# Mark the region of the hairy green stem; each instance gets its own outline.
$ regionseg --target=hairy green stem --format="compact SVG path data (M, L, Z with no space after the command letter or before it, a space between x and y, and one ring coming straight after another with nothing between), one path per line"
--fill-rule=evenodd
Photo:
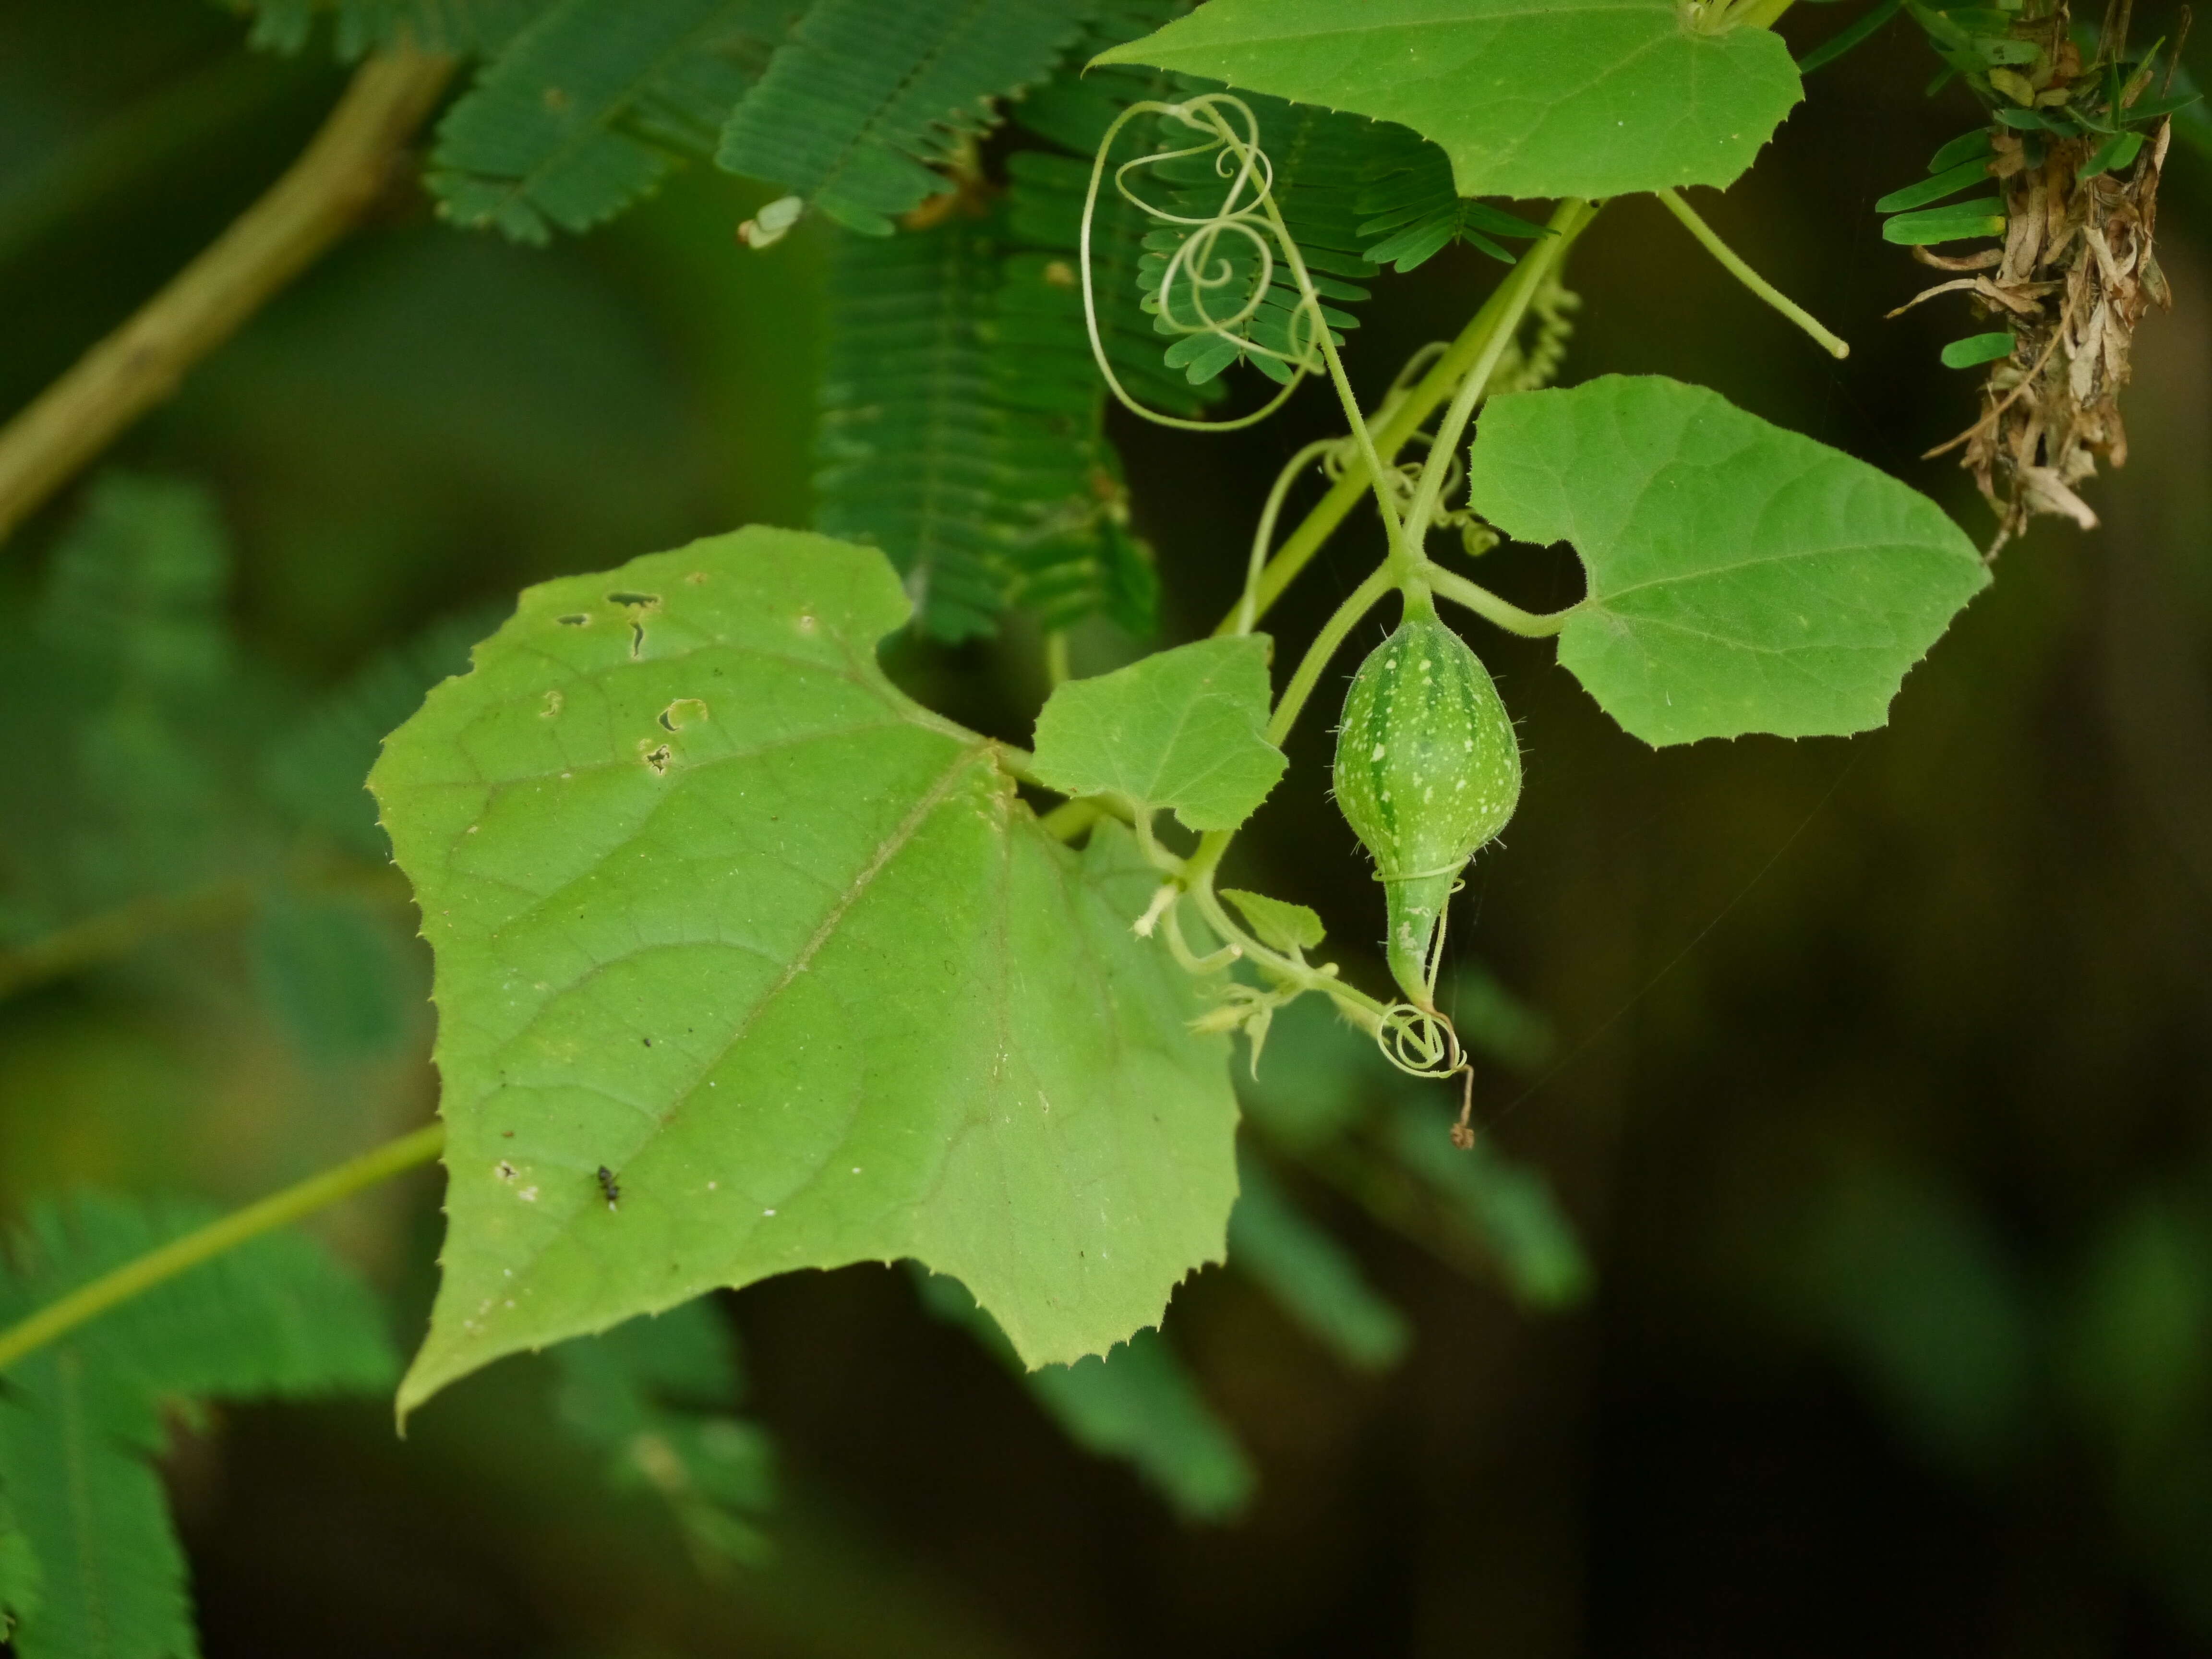
M1406 519L1406 542L1418 556L1439 501L1443 483L1462 435L1543 282L1559 264L1577 233L1596 210L1590 204L1571 198L1559 204L1548 228L1553 234L1539 240L1516 264L1499 291L1501 308L1486 341L1464 376L1434 437Z
M1325 668L1352 630L1400 581L1395 567L1387 563L1370 574L1340 605L1322 629L1298 665L1272 714L1266 733L1267 741L1279 746L1292 728Z
M1716 234L1674 189L1667 188L1656 192L1659 199L1723 266L1747 289L1802 330L1836 359L1848 357L1850 347L1809 313L1759 276Z
M290 1224L331 1204L436 1158L445 1142L444 1125L433 1123L232 1213L145 1254L74 1291L0 1334L0 1371L114 1307L254 1237Z
M1306 652L1276 706L1267 730L1267 741L1279 746L1291 729L1329 661L1359 621L1401 581L1398 561L1391 558L1377 567L1337 608ZM1237 833L1233 830L1206 831L1188 862L1182 878L1188 889L1203 893L1202 908L1211 898L1211 878ZM1225 936L1242 939L1243 935L1224 918L1215 925L1229 929Z
M1385 479L1375 441L1334 343L1323 307L1295 237L1291 234L1271 191L1265 191L1258 198L1297 285L1306 313L1313 321L1315 341L1360 453L1393 550L1411 560L1414 549L1402 538L1397 507ZM1216 112L1208 112L1226 144L1233 149L1246 149Z
M1422 379L1405 396L1374 431L1376 452L1395 457L1461 382L1489 344L1507 303L1506 285L1501 283ZM1262 616L1309 563L1367 489L1368 480L1361 468L1349 466L1286 539L1268 562L1256 586L1253 612ZM1217 635L1234 632L1237 612L1232 612L1215 629ZM1599 210L1593 206L1573 234L1558 240L1571 242Z
M1510 603L1480 584L1433 564L1426 573L1429 584L1434 593L1457 603L1509 632L1531 638L1553 637L1562 631L1578 607L1550 613L1530 612Z
M1105 803L1097 797L1079 797L1065 800L1040 817L1039 824L1045 833L1064 842L1071 842L1109 813Z
M1337 441L1325 439L1311 442L1298 451L1279 473L1267 499L1255 533L1243 595L1237 608L1217 633L1224 631L1240 635L1251 633L1257 621L1259 584L1266 568L1278 521L1288 492L1305 467L1334 450Z

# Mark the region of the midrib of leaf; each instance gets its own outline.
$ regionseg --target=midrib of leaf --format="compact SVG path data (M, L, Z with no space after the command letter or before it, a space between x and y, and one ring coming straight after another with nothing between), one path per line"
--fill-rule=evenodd
M69 1486L69 1513L76 1540L76 1570L87 1618L95 1644L95 1657L114 1652L113 1640L106 1619L106 1602L98 1567L98 1521L89 1493L85 1436L89 1430L88 1417L82 1399L82 1360L76 1348L65 1348L56 1353L53 1369L56 1382L53 1401L57 1433L62 1440Z
M653 1126L630 1155L633 1158L676 1124L681 1107L699 1092L700 1081L744 1041L758 1020L831 939L846 915L951 794L957 783L980 758L988 765L1000 746L987 738L972 741L955 757L940 776L903 819L886 836L775 982L753 1003L731 1036L694 1074L665 1113L653 1113ZM573 1219L530 1249L516 1261L519 1272L529 1270L551 1246L567 1238ZM1002 994L998 1000L1003 1027L1006 999Z
M501 210L527 199L534 187L556 166L600 139L612 135L613 126L674 63L694 47L701 35L709 32L714 18L699 25L624 88L618 98L610 100L606 115L579 131L570 141L550 154L531 173L514 180L500 197Z
M1915 543L1869 543L1838 544L1755 556L1728 564L1701 568L1694 572L1649 577L1624 587L1602 592L1593 592L1589 602L1593 610L1608 610L1613 601L1647 589L1696 583L1750 568L1844 554L1868 552L1884 548L1911 549Z

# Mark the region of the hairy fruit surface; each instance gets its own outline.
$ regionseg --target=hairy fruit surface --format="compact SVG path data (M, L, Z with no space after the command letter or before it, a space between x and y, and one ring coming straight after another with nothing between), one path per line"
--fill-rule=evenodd
M1427 969L1432 939L1460 872L1474 853L1502 830L1517 804L1522 778L1519 749L1512 723L1489 673L1460 635L1437 618L1432 606L1410 607L1405 621L1364 661L1352 681L1340 726L1334 767L1335 798L1347 821L1374 858L1388 904L1387 956L1395 977L1409 999L1426 1008L1431 999Z

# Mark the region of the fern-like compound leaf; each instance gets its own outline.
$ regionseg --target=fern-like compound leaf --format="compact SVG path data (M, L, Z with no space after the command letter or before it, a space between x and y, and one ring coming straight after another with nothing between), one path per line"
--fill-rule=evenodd
M997 120L996 102L1048 75L1091 7L1082 0L939 0L917 4L890 0L815 0L722 131L717 160L724 168L781 185L840 223L866 234L889 235L895 219L945 188L939 171Z
M1397 1364L1411 1341L1411 1327L1402 1313L1370 1285L1352 1254L1327 1231L1306 1216L1259 1160L1247 1153L1239 1158L1240 1194L1230 1224L1230 1265L1257 1283L1290 1320L1347 1364L1362 1370L1384 1370Z
M0 1611L15 1622L10 1637L19 1659L191 1659L197 1651L182 1559L149 1457L162 1447L162 1402L177 1399L289 1397L388 1388L398 1369L379 1308L364 1286L301 1237L281 1234L264 1237L143 1292L9 1369L0 1398ZM35 1207L0 1274L0 1324L5 1324L210 1218L199 1206L147 1205L88 1194L67 1205Z
M560 1419L574 1435L605 1452L608 1483L619 1490L649 1491L667 1504L702 1566L726 1559L757 1562L766 1554L767 1542L754 1520L775 1502L773 1456L766 1434L756 1425L732 1413L742 1378L731 1334L708 1299L682 1304L656 1317L634 1319L598 1336L571 1340L550 1352L559 1379L554 1401Z
M1540 225L1457 194L1449 158L1440 146L1393 122L1372 123L1368 156L1357 198L1364 257L1375 264L1408 272L1455 241L1465 240L1491 258L1510 264L1516 258L1497 239L1530 240L1546 234Z
M830 361L822 391L817 526L825 532L884 549L906 580L923 631L948 642L990 633L1006 604L1024 604L1055 628L1103 610L1134 634L1152 631L1157 595L1148 554L1130 532L1118 463L1103 434L1100 390L1082 332L1079 312L1065 305L1049 255L1010 252L1001 216L977 219L962 213L936 227L888 239L838 236L830 284Z
M468 669L470 645L495 629L504 615L474 609L431 623L412 638L372 658L343 683L313 702L267 744L259 760L258 781L262 796L308 835L364 860L387 860L391 851L365 784L385 736L416 711L431 685Z
M942 1275L918 1275L923 1304L936 1316L967 1329L980 1345L1017 1374L1034 1400L1074 1443L1096 1455L1122 1461L1186 1522L1219 1522L1233 1519L1246 1507L1257 1485L1256 1474L1233 1431L1213 1411L1172 1346L1154 1329L1140 1330L1105 1354L1025 1370L998 1326L958 1280Z
M1182 0L1127 0L1103 12L1059 71L1016 106L1017 125L1057 149L1018 150L1008 158L1007 222L1014 248L1001 307L1006 339L1088 356L1079 277L1080 229L1094 152L1115 119L1134 103L1186 97L1193 84L1164 71L1125 66L1085 71L1084 63L1100 51L1148 33L1188 9ZM1164 364L1158 335L1135 284L1152 220L1107 181L1103 180L1090 228L1091 276L1101 347L1116 377L1137 402L1167 413L1193 417L1224 394L1216 384L1196 387ZM1103 409L1094 371L1073 376L1066 396Z
M1342 343L1342 331L1357 325L1344 306L1364 301L1377 267L1365 257L1359 198L1376 124L1359 117L1242 92L1258 124L1260 146L1271 166L1274 201L1307 266L1334 342ZM1135 278L1143 307L1154 316L1156 332L1176 337L1164 357L1195 385L1209 381L1240 359L1248 359L1272 379L1286 381L1307 343L1309 325L1297 319L1301 296L1286 260L1278 256L1255 313L1229 337L1195 328L1206 318L1225 319L1254 300L1261 269L1258 252L1248 238L1222 235L1202 262L1185 261L1170 283L1170 262L1194 232L1187 225L1167 222L1148 231ZM1229 185L1210 152L1166 161L1133 175L1133 186L1169 213L1183 219L1204 220L1220 209ZM1156 136L1181 148L1196 142L1188 129L1163 127ZM1206 265L1204 289L1192 281L1193 262Z
M320 18L331 19L333 53L346 62L404 40L423 50L465 56L496 52L545 7L548 0L248 0L254 15L247 44L259 49L294 54L307 44Z
M985 337L999 277L999 243L987 226L964 216L933 229L885 240L844 235L836 238L829 285L830 341L817 441L817 527L828 535L884 549L916 599L918 625L939 640L955 641L990 633L1010 586L1002 536L1004 419L994 399Z
M514 40L441 121L428 180L446 217L467 227L495 226L515 240L543 244L551 225L578 232L611 218L653 191L685 155L708 154L732 109L758 77L799 0L561 0Z
M0 687L25 730L46 732L40 787L0 793L0 830L11 850L10 869L0 874L0 932L32 933L159 891L179 891L210 879L228 861L228 741L252 721L246 685L223 617L231 550L213 500L204 489L178 482L110 472L94 481L81 515L63 536L30 628L0 651Z
M12 1622L12 1650L21 1659L196 1659L198 1652L184 1557L169 1522L159 1475L147 1458L160 1444L160 1420L153 1403L121 1389L67 1352L39 1355L9 1373L9 1392L0 1401L0 1486L18 1518L15 1540L38 1590L1 1608Z

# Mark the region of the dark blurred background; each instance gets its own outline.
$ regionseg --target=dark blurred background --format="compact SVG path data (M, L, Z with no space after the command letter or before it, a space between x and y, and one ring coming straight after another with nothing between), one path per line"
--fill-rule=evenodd
M2039 527L1905 687L1888 730L1848 742L1751 739L1654 754L1612 727L1540 644L1478 636L1525 734L1529 781L1516 822L1474 872L1453 946L1539 1013L1554 1036L1477 1086L1492 1143L1546 1170L1595 1261L1595 1292L1577 1311L1540 1315L1408 1244L1335 1192L1290 1177L1414 1325L1407 1360L1379 1377L1343 1370L1242 1281L1212 1270L1177 1294L1167 1329L1259 1472L1239 1524L1186 1526L1122 1468L1075 1450L985 1352L924 1311L902 1271L800 1274L725 1298L784 1473L770 1565L702 1575L653 1505L605 1489L591 1457L547 1432L542 1376L514 1361L453 1390L395 1441L380 1404L222 1412L168 1462L210 1655L1434 1656L2212 1656L2212 249L2206 160L2176 145L2158 247L2176 300L2138 338L2127 468L2088 487L2104 528ZM444 618L480 634L522 586L750 522L805 523L823 243L811 227L761 254L732 238L762 194L701 167L603 234L533 251L447 228L404 191L209 362L109 459L210 488L238 558L223 599L266 723L308 707ZM1972 418L1972 380L1936 358L1970 324L1955 298L1885 322L1926 274L1880 237L1872 204L1977 117L1963 94L1923 98L1934 61L1902 25L1826 70L1749 179L1698 205L1751 261L1853 343L1836 364L1729 281L1654 204L1611 209L1574 253L1568 281L1586 301L1566 374L1671 373L1869 460L1936 494L1978 538L1990 520L1961 473L1919 455ZM285 1012L265 929L214 914L0 1002L0 1212L78 1183L244 1200L422 1120L434 1095L420 1001ZM12 412L163 283L289 162L344 83L325 54L251 55L236 20L188 0L0 10L0 408ZM1117 427L1176 640L1201 633L1233 599L1259 499L1296 446L1338 428L1326 395L1305 395L1277 422L1227 439ZM1353 958L1378 929L1376 891L1324 794L1328 737L1316 720L1241 853L1251 884L1316 903ZM1419 343L1453 333L1498 269L1462 249L1378 288L1352 358L1370 396ZM901 676L959 716L1021 738L1043 689L1033 633L950 653L902 647ZM350 1206L325 1230L419 1322L440 1222L427 1176ZM10 834L31 837L72 757L67 721L18 684L7 720ZM1372 527L1356 524L1291 593L1273 626L1293 653L1366 566ZM73 490L0 550L0 600L27 608L83 494ZM421 991L404 898L365 878L347 900ZM1526 548L1494 555L1500 586L1533 605L1573 598L1571 564ZM10 928L70 919L7 848ZM1802 6L1782 26L1800 49L1839 26L1845 7Z

